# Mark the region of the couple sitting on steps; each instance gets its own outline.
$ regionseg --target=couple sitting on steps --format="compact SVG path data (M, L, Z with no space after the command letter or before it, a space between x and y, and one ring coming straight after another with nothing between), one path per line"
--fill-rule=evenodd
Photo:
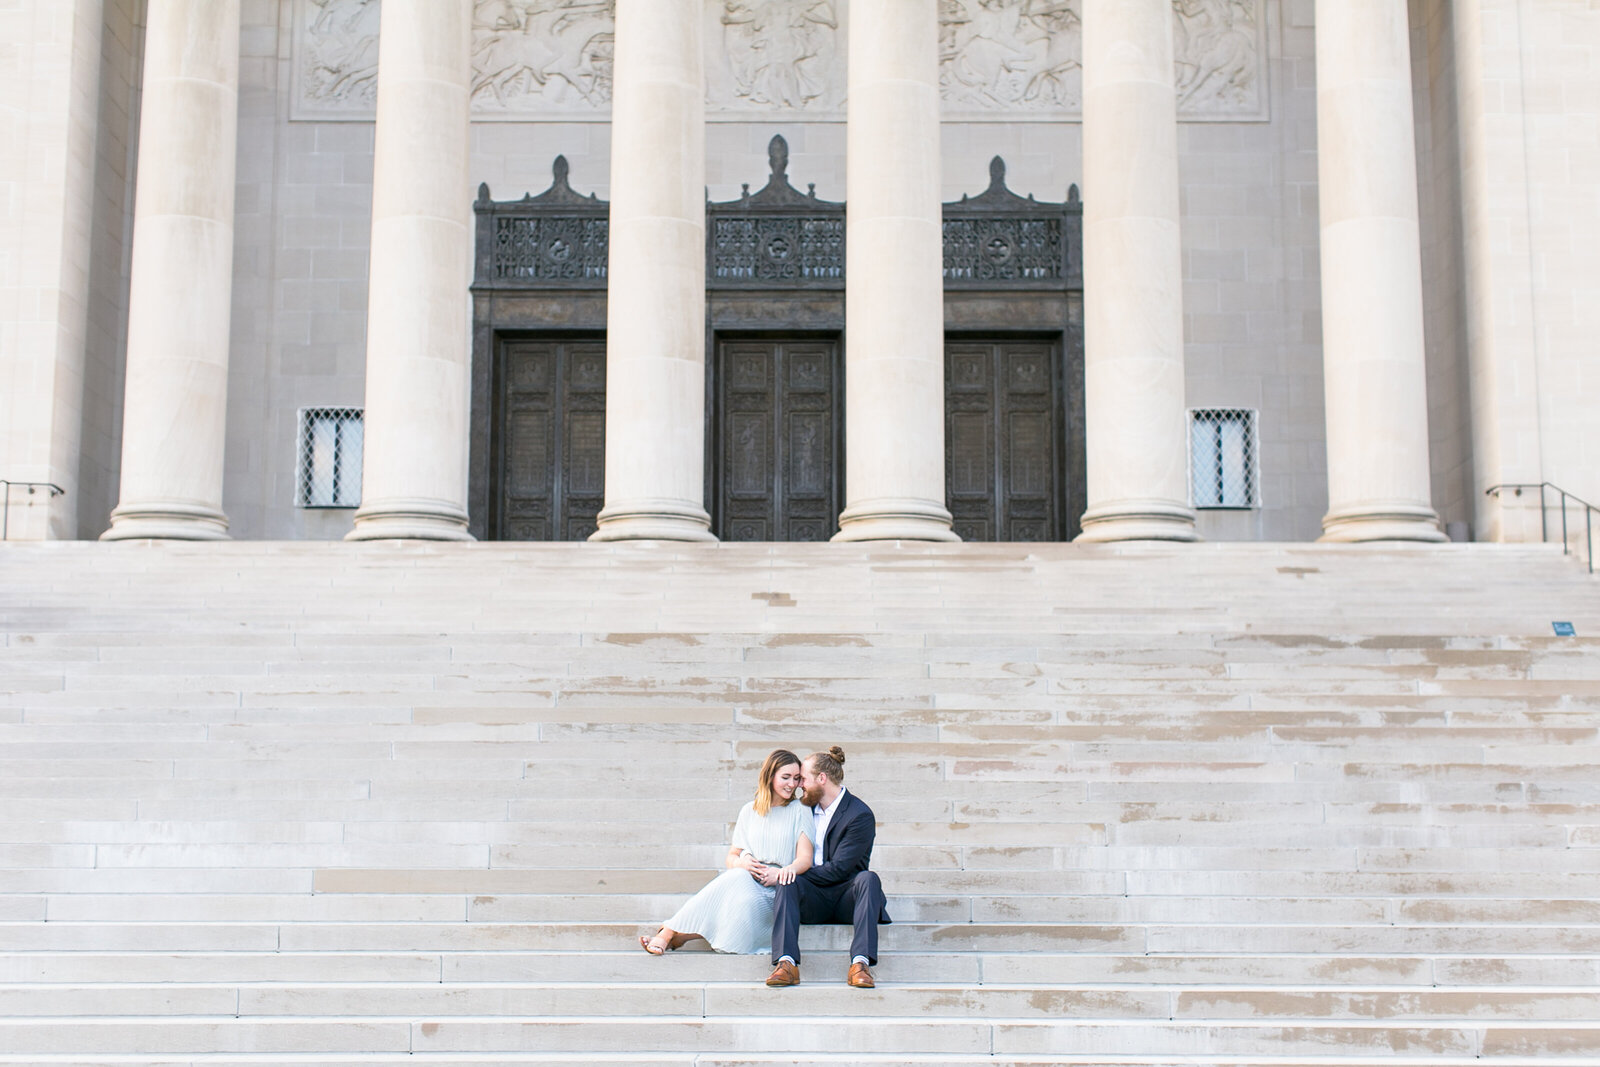
M719 952L756 953L770 950L775 969L765 983L771 987L799 984L799 924L851 923L854 927L847 983L860 989L875 986L869 967L877 964L877 924L890 922L879 877L868 869L875 832L875 816L865 803L843 788L845 753L836 746L802 760L787 749L774 751L764 761L753 800L741 808L725 863L728 869L691 898L652 938L639 937L643 949L657 956L701 937Z

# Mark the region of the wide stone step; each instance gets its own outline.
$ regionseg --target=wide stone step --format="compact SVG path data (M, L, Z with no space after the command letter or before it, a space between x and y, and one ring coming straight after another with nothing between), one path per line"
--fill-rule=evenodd
M9 952L0 957L0 982L20 985L296 983L530 983L572 985L626 983L727 983L742 987L761 983L771 966L763 956L730 956L685 948L663 960L646 956L633 945L602 950L562 951L339 953L274 951L116 952L95 951ZM885 953L874 973L884 984L924 984L1139 987L1148 985L1183 990L1244 988L1332 992L1349 989L1448 988L1496 990L1589 990L1600 976L1600 955L1492 956L1250 954L1166 956L1108 954L1092 952L940 952ZM848 951L807 951L803 969L808 985L824 986L846 973Z
M1600 954L1600 925L1494 925L1475 923L1218 924L1214 923L896 923L881 930L883 952L1026 952L1107 951L1207 955L1219 952L1376 955L1453 954ZM634 944L637 934L653 929L654 923L441 922L422 919L404 922L227 922L205 923L115 921L0 922L0 952L269 950L370 953L613 949ZM848 927L803 927L801 947L817 951L844 951L851 941Z
M282 1053L319 1052L520 1053L533 1048L546 1052L691 1052L710 1047L736 1052L809 1054L821 1037L815 1028L797 1024L792 1012L805 993L797 988L772 1006L782 1014L713 1018L655 1016L500 1018L331 1017L314 1019L124 1019L97 1017L60 1020L0 1021L0 1046L17 1053ZM1022 1018L913 1020L894 1017L834 1017L825 1024L828 1047L838 1053L875 1053L895 1055L1114 1056L1134 1045L1145 1055L1228 1057L1360 1056L1389 1055L1399 1048L1420 1061L1443 1057L1501 1058L1592 1055L1600 1046L1600 1023L1425 1022L1280 1020L1245 1022L1075 1020L1070 1024Z
M791 994L748 982L699 983L665 978L654 982L459 983L347 982L158 984L0 985L0 1017L124 1016L319 1017L601 1016L617 1014L701 1017L761 1016L782 1013ZM858 1016L1107 1020L1324 1020L1578 1022L1593 1020L1593 997L1583 990L1444 989L1414 990L1369 989L1189 988L1182 986L1078 984L992 986L883 982L870 997L845 985L838 974L807 965L802 971L806 1012L832 1018Z
M1577 899L1558 900L1349 897L1298 898L1211 896L1122 897L1075 894L919 896L890 892L889 909L900 923L1005 922L1086 924L1285 923L1478 923L1512 925L1553 923L1600 924L1600 901ZM392 922L415 921L649 923L674 913L685 898L685 893L630 894L605 893L490 896L366 894L271 895L171 894L73 894L0 896L0 916L8 920L40 919L55 922Z

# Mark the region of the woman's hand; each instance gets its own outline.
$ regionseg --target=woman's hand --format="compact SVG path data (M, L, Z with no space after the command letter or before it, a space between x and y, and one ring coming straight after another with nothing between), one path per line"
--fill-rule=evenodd
M775 884L782 885L792 884L795 880L797 876L796 870L791 866L786 866L777 870Z
M743 851L729 863L730 868L743 869L759 879L767 869L751 852Z

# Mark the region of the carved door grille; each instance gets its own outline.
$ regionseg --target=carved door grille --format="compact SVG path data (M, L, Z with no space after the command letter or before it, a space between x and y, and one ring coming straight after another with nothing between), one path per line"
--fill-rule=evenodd
M605 351L603 341L508 341L500 347L497 418L495 427L492 538L499 540L584 540L594 531L604 495L605 390Z
M569 166L564 156L555 157L551 187L542 194L504 202L491 201L487 184L481 184L474 208L477 217L476 287L501 289L566 289L605 288L607 277L609 202L576 193L568 183Z
M1054 344L1036 342L950 343L946 345L946 460L947 500L955 532L968 541L1064 541L1061 383Z
M751 195L747 183L739 200L707 204L707 288L791 288L840 289L844 284L845 205L817 199L813 184L804 195L790 185L787 174L788 148L783 136L774 136L768 146L770 173L765 187Z
M844 289L845 280L846 205L816 198L814 184L803 194L787 180L788 145L780 135L769 142L769 177L762 189L731 201L707 203L706 280L708 289ZM1005 185L1005 163L997 155L990 164L990 186L982 193L943 205L943 276L947 289L1078 289L1082 287L1081 203L1074 185L1063 203L1046 202L1014 194ZM491 201L486 184L478 189L476 290L604 289L607 276L609 203L576 193L569 184L567 160L559 155L554 162L552 186L543 193L511 201Z
M1081 232L1082 210L1076 185L1070 187L1065 203L1042 202L1013 193L1005 185L1005 162L997 155L990 161L990 187L979 195L943 205L944 280L947 288L1030 288L1049 289L1082 288Z
M825 541L835 532L839 508L840 404L838 345L831 341L760 341L723 341L717 345L715 436L716 446L716 534L726 541Z

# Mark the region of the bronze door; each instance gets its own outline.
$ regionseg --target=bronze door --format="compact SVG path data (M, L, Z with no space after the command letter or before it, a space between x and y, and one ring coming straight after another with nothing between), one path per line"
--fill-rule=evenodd
M947 498L955 532L965 541L1060 541L1068 537L1063 520L1063 450L1061 384L1055 345L1045 342L954 342L946 344L946 464Z
M605 350L604 341L518 340L501 345L496 385L497 415L494 428L490 537L499 540L583 540L593 533L604 496Z
M826 541L836 531L839 506L840 371L836 341L719 341L716 352L713 440L715 451L714 533L725 541Z

